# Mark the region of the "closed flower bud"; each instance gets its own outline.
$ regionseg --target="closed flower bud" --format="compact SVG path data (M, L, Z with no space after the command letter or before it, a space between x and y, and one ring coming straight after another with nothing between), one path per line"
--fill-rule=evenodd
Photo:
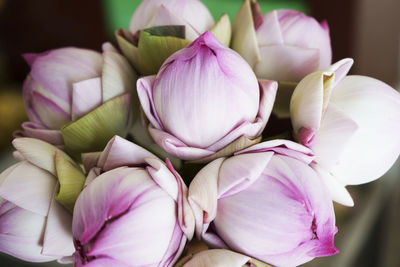
M334 236L337 230L332 202L324 185L315 171L308 165L312 160L311 151L304 147L293 142L282 140L275 140L255 145L230 158L221 158L214 161L205 167L197 174L189 188L189 202L195 215L197 236L214 248L227 248L267 263L278 266L296 266L309 261L316 257L326 256L336 254L337 250L334 246Z
M25 54L24 57L32 69L24 82L24 98L26 110L30 121L22 124L23 131L19 135L38 138L58 146L67 145L68 149L80 152L102 149L110 138L116 134L125 135L132 119L131 108L131 99L135 89L136 75L125 58L121 55L109 44L103 44L103 54L95 51L71 47L52 50L41 54ZM74 133L84 126L88 135L87 140L80 140ZM96 120L89 115L93 110L96 114ZM113 112L113 119L109 118L111 108ZM106 141L102 140L101 135L107 135ZM90 144L96 144L92 147L81 147ZM75 142L81 144L69 144ZM113 123L104 124L109 121ZM95 133L96 137L90 135Z
M343 59L333 65L325 71L314 72L305 77L294 90L290 106L291 118L295 136L300 143L312 149L315 154L315 162L314 166L326 183L334 200L345 205L353 206L353 200L345 188L346 185L354 185L366 183L377 179L389 170L400 154L400 140L398 136L400 129L400 94L388 85L378 80L369 77L352 75L347 77L346 75L353 63L353 59Z
M73 254L74 250L71 228L72 222L72 215L63 205L64 201L63 195L66 189L58 177L66 173L78 173L78 177L70 177L70 184L77 183L83 186L82 174L79 167L73 163L69 157L55 147L42 141L30 138L19 138L12 141L17 150L15 154L22 161L5 170L0 176L0 251L26 261L37 262L43 262L57 260L63 261L65 257L69 257ZM61 204L57 200L61 200Z
M182 159L193 160L211 156L242 136L253 139L259 136L267 123L275 97L277 85L274 81L258 81L250 67L237 53L221 44L210 32L206 32L190 45L174 54L166 60L157 75L144 77L138 80L138 95L143 109L149 121L149 131L154 140L169 153Z
M315 19L295 10L275 10L263 15L257 1L246 0L241 9L235 18L232 45L233 49L239 52L250 64L255 70L257 77L262 78L290 82L297 82L311 72L328 67L331 63L332 53L328 26L326 22L318 23Z
M188 239L192 238L194 226L193 216L186 199L187 190L183 182L167 159L167 165L144 149L119 137L115 137L109 143L105 149L97 159L89 175L90 180L76 202L72 228L76 251L75 256L75 266L172 266L180 256ZM84 163L93 155L86 155Z

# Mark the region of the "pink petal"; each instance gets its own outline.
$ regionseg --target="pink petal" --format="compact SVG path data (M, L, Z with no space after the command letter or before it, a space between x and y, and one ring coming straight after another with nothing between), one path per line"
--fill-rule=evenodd
M314 159L314 155L312 151L308 148L297 143L288 140L278 139L274 139L274 140L262 142L240 151L236 152L235 155L238 155L246 153L258 153L271 151L276 153L282 155L288 156L299 160L305 162L303 163L310 164Z
M73 84L72 97L72 103L71 116L73 121L74 121L85 115L97 107L101 105L102 101L102 93L101 78L98 77L78 82Z
M220 168L225 158L220 158L213 161L200 170L191 183L189 188L189 192L188 199L194 215L195 219L196 235L198 239L206 232L208 227L209 223L213 221L216 215L217 208L218 190L218 179Z
M320 127L315 137L315 143L313 147L313 150L316 156L316 161L328 171L332 171L341 160L341 156L344 152L349 143L358 129L357 123L350 118L334 104L330 103L327 109Z
M260 47L270 45L275 45L284 44L284 42L279 23L278 17L278 13L277 11L273 11L268 13L263 16L263 22L256 32L257 36L258 44Z
M34 212L42 216L47 216L54 188L56 184L56 180L54 176L48 172L41 169L25 161L12 166L0 175L0 196L16 205L29 211Z
M54 130L48 129L39 124L38 124L34 122L24 122L22 125L23 130L22 135L25 137L30 137L42 140L56 146L60 146L64 145L64 143L60 130Z
M261 46L260 49L261 61L255 65L254 71L259 78L270 79L282 81L294 82L299 81L308 74L319 69L319 52L317 49L309 48L303 48L287 45L268 45L266 46Z
M346 58L344 59L343 59L330 66L329 71L331 71L335 73L333 88L335 88L346 76L352 66L354 62L354 60L350 58Z
M400 141L399 137L400 127L400 94L395 90L386 84L382 82L372 78L361 76L347 76L336 88L332 94L331 102L333 103L350 118L357 123L358 129L346 147L340 158L340 162L333 172L336 177L346 184L356 184L365 183L376 179L383 175L393 164L399 156L400 150Z
M97 166L101 167L105 171L113 169L124 166L139 166L147 162L144 160L147 158L153 158L158 159L153 154L141 147L118 136L114 136L108 143L106 147L102 153L98 161Z
M53 194L50 206L49 211L46 222L46 228L44 234L43 244L43 248L42 252L44 255L61 257L70 256L74 253L75 249L73 242L72 231L72 215L62 206L56 201ZM58 189L59 185L57 184L54 188L54 195Z

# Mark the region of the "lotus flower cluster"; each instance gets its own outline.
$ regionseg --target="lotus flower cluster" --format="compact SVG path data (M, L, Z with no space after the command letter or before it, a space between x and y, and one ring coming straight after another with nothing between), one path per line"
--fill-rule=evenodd
M385 174L400 155L400 94L387 84L369 77L347 75L354 60L346 58L332 65L329 26L294 10L276 10L263 15L257 1L245 0L234 20L232 30L226 13L215 23L207 8L199 0L143 0L133 15L129 31L122 29L115 32L122 55L108 43L103 45L103 53L79 48L61 48L38 54L28 54L24 56L31 68L23 87L25 104L29 119L16 134L14 156L20 161L0 174L0 251L26 261L39 262L53 261L91 267L172 266L180 267L217 266L297 266L316 258L339 253L333 242L337 231L333 201L350 206L355 204L345 186L370 182ZM290 116L292 124L286 139L271 137L269 119L273 111L279 116Z

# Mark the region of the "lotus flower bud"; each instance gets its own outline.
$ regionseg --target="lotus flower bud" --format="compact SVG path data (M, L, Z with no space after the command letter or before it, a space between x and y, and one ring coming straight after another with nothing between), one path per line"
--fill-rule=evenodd
M315 19L295 10L275 10L264 15L262 15L257 1L246 0L241 9L235 18L232 45L233 49L239 52L249 63L255 70L257 77L282 81L293 82L299 81L308 74L314 71L327 68L331 63L331 59L332 55L330 42L329 29L326 22L318 23Z
M195 39L202 33L209 29L215 24L211 14L205 5L200 0L144 0L136 9L131 19L129 28L130 32L135 33L143 29L150 28L155 26L176 25L184 25L185 27L186 39L193 41Z
M109 44L103 44L103 55L95 51L71 47L52 50L41 54L25 54L24 58L32 68L24 83L24 98L26 110L30 121L22 124L23 131L21 135L40 139L61 147L66 145L68 149L74 152L84 152L102 150L110 138L116 134L125 135L128 130L132 119L131 104L132 95L135 91L136 75L125 58L121 55ZM84 127L86 136L82 136L79 132Z
M216 25L206 6L197 0L144 0L138 7L132 17L130 24L129 31L122 29L116 30L116 37L119 45L122 51L137 71L142 75L147 75L156 74L165 60L173 53L185 47L207 30L210 30L224 45L229 47L231 36L231 26L229 18L227 14L222 14Z
M75 266L172 266L180 256L187 241L193 236L194 223L193 216L186 199L187 190L183 182L168 160L166 164L144 149L119 137L115 137L110 142L97 160L89 175L94 174L96 169L101 169L102 175L92 175L91 180L82 192L75 205L72 229L76 249L75 256ZM89 154L84 157L86 164L93 154Z
M194 212L196 223L196 235L215 248L227 248L275 266L296 266L309 261L315 257L334 255L338 251L334 246L334 236L337 231L332 202L324 185L316 173L309 165L313 158L310 150L298 144L289 141L277 140L261 143L241 151L231 158L220 158L210 163L199 172L191 183L189 190L189 202Z
M344 59L331 66L328 70L315 72L307 76L299 83L294 92L291 100L290 109L293 128L298 141L312 149L316 157L314 167L320 174L328 186L333 200L346 205L352 206L354 202L344 186L366 183L381 177L394 164L400 153L400 140L398 136L400 129L400 94L395 90L386 84L373 78L362 76L345 76L353 63L353 59Z
M16 150L16 155L22 161L5 170L0 176L0 251L26 261L37 262L43 262L63 259L72 255L74 250L71 228L72 228L72 215L63 205L67 199L64 194L67 190L70 197L74 193L66 187L58 177L68 175L70 184L80 184L80 190L83 185L83 174L67 155L53 146L42 141L29 138L18 138L13 141Z
M250 67L237 53L221 44L210 32L206 32L187 47L177 52L167 59L156 76L149 76L139 79L137 84L139 100L149 123L148 129L153 139L167 152L182 159L191 160L205 158L213 155L241 137L256 138L260 135L266 124L271 111L277 88L276 82L270 81L262 81L258 82Z

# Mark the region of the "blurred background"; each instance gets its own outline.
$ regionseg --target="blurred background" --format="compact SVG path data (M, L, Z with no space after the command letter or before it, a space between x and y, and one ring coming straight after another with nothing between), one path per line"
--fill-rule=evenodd
M29 52L39 52L64 46L76 46L100 50L103 41L115 42L114 31L119 28L128 28L130 18L140 1L136 0L73 0L65 1L43 0L0 0L0 162L0 173L15 161L11 156L12 149L10 145L13 131L19 128L22 121L26 120L21 94L23 80L30 70L20 55ZM400 0L338 0L334 1L304 0L259 0L263 13L279 8L287 8L296 9L315 17L320 21L327 20L330 27L334 62L345 57L351 57L356 60L351 73L370 76L382 80L396 89L400 89ZM400 160L385 177L367 185L350 188L356 204L352 209L336 205L338 232L336 236L336 246L340 251L339 255L315 260L304 266L338 266L342 267L363 266L373 266L396 267L400 265ZM203 0L216 19L223 13L228 13L232 21L243 0ZM23 263L8 256L0 254L0 266L60 266L56 263L38 264Z

